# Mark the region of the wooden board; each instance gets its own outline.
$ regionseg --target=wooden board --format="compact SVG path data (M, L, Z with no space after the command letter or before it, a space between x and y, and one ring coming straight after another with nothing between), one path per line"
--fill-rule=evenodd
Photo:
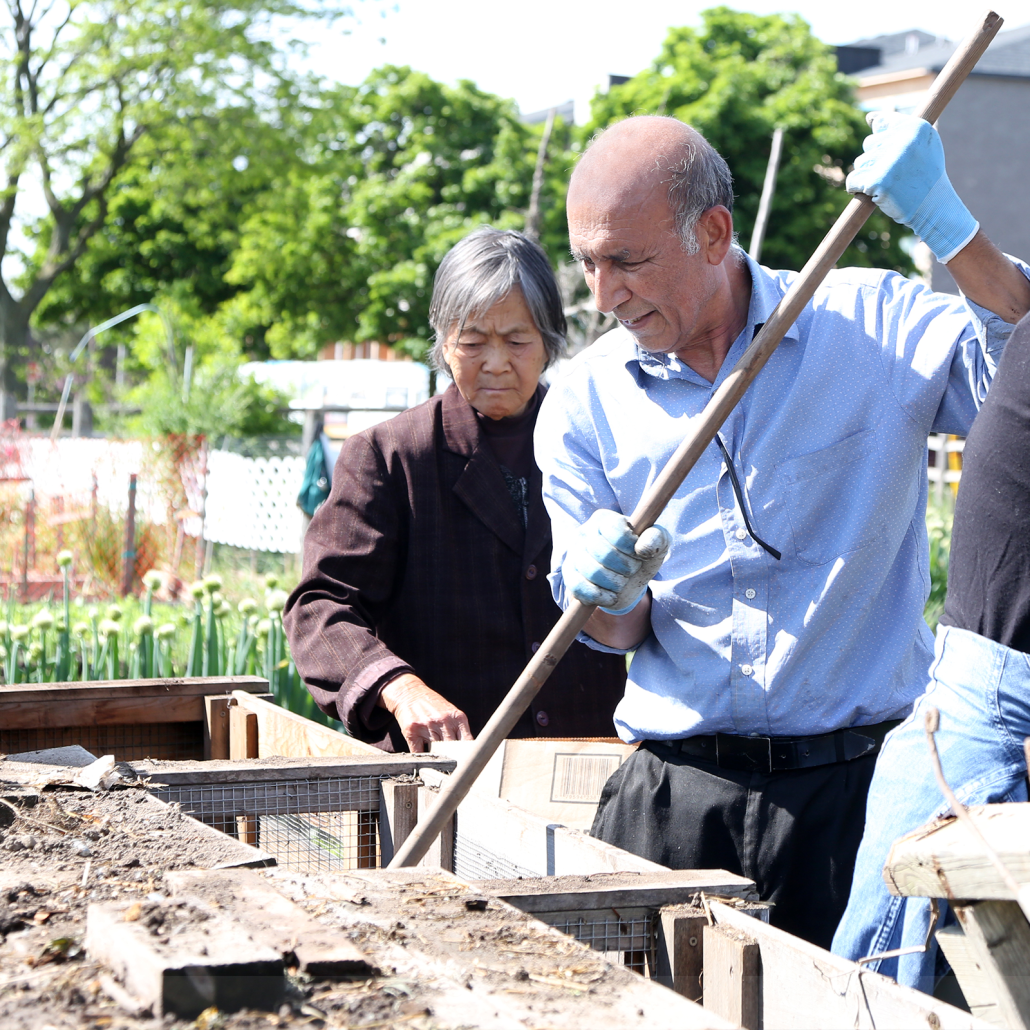
M281 758L232 761L199 761L185 762L146 760L126 763L139 777L147 777L156 782L172 786L284 781L360 776L380 777L413 774L423 770L449 772L455 766L452 761L425 755L393 755L377 750L374 756L348 756L346 761L330 758Z
M564 875L559 878L543 880L475 880L478 889L499 897L523 911L531 913L582 910L618 910L638 906L656 909L664 906L684 904L699 892L746 898L756 896L754 882L722 870L669 870L660 868L658 872L605 872L588 875Z
M602 788L610 776L637 748L617 740L588 740L537 738L505 740L481 774L473 788L476 793L504 799L535 815L572 828L590 830ZM432 753L445 754L460 761L473 745L470 741L433 742Z
M244 870L222 871L199 870L166 872L163 883L173 896L194 900L201 904L213 903L239 926L241 939L248 938L272 949L288 960L293 958L301 972L314 977L339 976L369 976L374 972L365 955L345 936L327 929L276 890L259 874Z
M303 906L319 912L322 925L340 927L382 968L391 967L396 981L432 981L439 992L432 1004L432 1024L444 1027L474 1026L483 1030L519 1030L527 1027L587 1030L610 1027L620 1030L653 1030L732 1027L727 1021L604 958L601 954L441 871L405 869L342 873L331 876L301 877L276 869L262 875Z
M6 730L88 726L183 722L198 722L204 719L203 697L237 690L249 694L267 692L267 681L256 677L209 677L205 678L108 681L88 683L21 684L0 686L0 727Z
M955 975L967 1004L973 1014L997 1026L1008 1026L1001 1013L994 984L986 968L982 965L974 947L959 925L951 925L935 932L936 939Z
M503 870L516 870L504 875L537 876L555 876L624 871L661 872L666 868L591 837L581 830L574 830L529 813L502 799L471 793L462 802L457 811L456 872L466 876L459 860L463 854L476 853L486 858L480 865L499 865ZM430 786L439 785L444 774L424 766L418 774Z
M703 950L703 931L708 922L707 915L692 905L665 906L660 910L659 921L655 979L664 986L693 1001L702 1002Z
M150 1008L157 1017L167 1012L191 1019L210 1007L231 1011L246 1007L275 1009L285 995L282 954L265 944L250 940L233 921L209 905L203 908L204 919L188 925L177 913L174 902L149 902L145 918L140 918L141 903L120 902L89 906L85 946L90 958L111 968L142 1008ZM157 919L157 912L165 913L177 932L163 934L159 926L148 925L147 918Z
M884 868L884 879L892 893L904 896L1010 900L1016 898L990 860L976 836L956 819L952 818L930 824L899 839L892 847ZM974 807L969 810L984 836L1018 883L1030 883L1030 803L1009 803Z
M720 925L703 926L703 1006L746 1030L760 1030L762 1005L760 975L760 951L756 940L739 929Z
M381 756L385 753L379 749L281 708L274 704L254 698L244 692L234 691L233 698L239 706L257 717L259 750L257 757L283 756L288 757L347 757L364 755Z
M780 1030L853 1030L857 1028L927 1028L945 1030L990 1030L991 1024L915 990L903 987L886 977L870 971L714 900L710 906L716 924L741 930L757 942L761 960L761 1001L763 1026Z
M992 989L989 993L997 1003L997 1015L999 1023L1014 1030L1027 1030L1030 1026L1030 927L1018 904L1013 901L986 900L965 903L955 902L953 907L970 949Z

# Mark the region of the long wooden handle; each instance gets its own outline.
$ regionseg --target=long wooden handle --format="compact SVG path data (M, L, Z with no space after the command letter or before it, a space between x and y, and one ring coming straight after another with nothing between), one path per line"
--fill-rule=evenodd
M710 400L684 440L629 518L637 534L653 525L774 350L876 207L868 197L859 193L850 202L733 369ZM573 600L479 735L469 753L443 787L434 806L397 851L388 868L411 866L421 859L454 812L500 744L506 739L550 674L589 619L595 607ZM920 117L934 123L1002 26L1003 19L992 11L954 54L936 80Z

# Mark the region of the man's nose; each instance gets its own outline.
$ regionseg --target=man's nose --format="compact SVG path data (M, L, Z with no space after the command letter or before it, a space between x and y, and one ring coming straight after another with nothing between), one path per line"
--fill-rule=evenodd
M599 265L594 268L592 281L589 285L592 291L597 309L604 313L612 312L631 297L631 292L626 288L620 271L615 268L606 268Z

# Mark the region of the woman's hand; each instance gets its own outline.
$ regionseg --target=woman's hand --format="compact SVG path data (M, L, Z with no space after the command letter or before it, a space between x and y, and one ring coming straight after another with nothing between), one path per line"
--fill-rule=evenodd
M418 676L408 673L400 676L388 683L382 690L377 705L390 711L397 720L411 752L429 751L430 742L436 740L473 740L466 714L426 685Z

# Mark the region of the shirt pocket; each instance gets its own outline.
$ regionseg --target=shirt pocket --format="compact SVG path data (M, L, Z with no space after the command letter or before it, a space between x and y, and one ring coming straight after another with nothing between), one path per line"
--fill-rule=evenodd
M801 562L812 565L826 564L846 553L855 551L872 544L885 529L882 517L876 514L868 463L875 460L875 437L873 428L869 428L853 434L820 450L788 460L782 466L786 488L786 507L797 557Z

